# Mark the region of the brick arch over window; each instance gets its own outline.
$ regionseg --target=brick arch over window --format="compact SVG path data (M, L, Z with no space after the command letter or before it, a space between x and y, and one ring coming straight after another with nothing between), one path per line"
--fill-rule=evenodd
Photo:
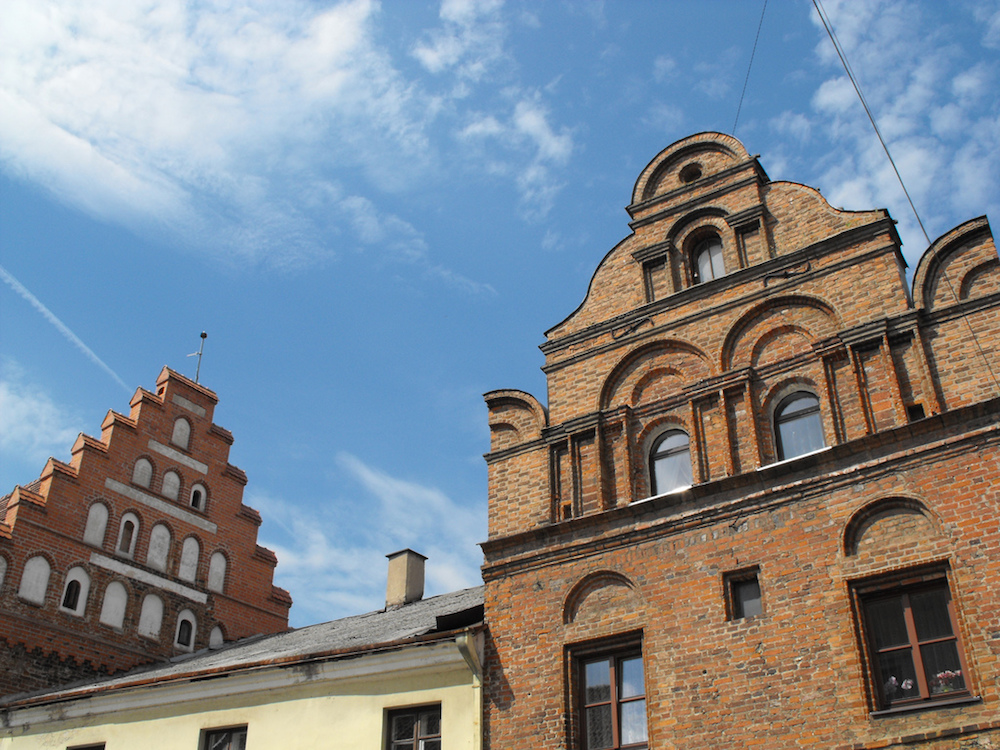
M886 552L887 548L902 545L917 553L920 548L932 547L935 540L944 537L938 521L928 508L919 500L907 497L888 497L871 502L857 509L845 525L842 540L843 553L848 557L864 556L866 549L876 550L880 557Z
M696 347L681 341L662 341L642 346L624 356L607 377L601 390L599 408L606 409L627 403L633 405L661 400L677 392L686 385L709 377L714 374L711 370L709 357Z
M637 588L631 579L618 572L609 570L601 570L586 575L572 587L565 599L563 609L563 624L570 624L585 616L592 610L602 610L605 615L612 615L614 610L618 610L624 607L630 611L642 611L642 600Z
M798 295L772 299L751 309L738 319L727 335L721 351L721 367L723 372L754 365L755 358L760 361L803 353L804 344L833 335L842 327L834 308L822 300Z
M974 267L965 274L961 281L959 289L959 299L964 300L994 292L1000 289L1000 259L993 258Z
M715 132L705 132L681 140L660 152L646 167L640 175L633 190L632 203L636 204L690 184L697 180L725 170L749 160L750 155L739 141L731 136Z
M491 435L491 451L498 451L531 440L539 438L548 421L546 409L530 394L515 389L506 389L489 392L484 396L489 412L488 418Z

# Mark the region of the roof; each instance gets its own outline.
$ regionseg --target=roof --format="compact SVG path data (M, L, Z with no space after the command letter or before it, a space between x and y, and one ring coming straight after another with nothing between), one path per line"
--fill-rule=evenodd
M0 701L0 706L14 707L74 698L97 692L206 675L355 655L368 652L398 648L409 644L444 638L482 622L484 597L482 585L421 600L392 609L376 611L275 634L254 636L215 648L174 657L169 661L143 666L115 676L78 682L52 690L8 696Z

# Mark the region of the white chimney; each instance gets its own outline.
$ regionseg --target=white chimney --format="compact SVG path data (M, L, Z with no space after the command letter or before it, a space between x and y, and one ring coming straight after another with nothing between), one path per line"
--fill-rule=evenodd
M424 585L424 565L426 557L408 548L386 555L389 560L386 599L386 609L396 608L421 599L423 595Z

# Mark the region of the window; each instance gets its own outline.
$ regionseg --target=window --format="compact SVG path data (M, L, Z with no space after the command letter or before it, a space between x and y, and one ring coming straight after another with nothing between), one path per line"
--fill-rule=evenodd
M878 709L882 710L913 705L922 706L930 702L968 696L967 671L948 585L943 572L926 576L917 576L916 582L900 582L859 592L859 605L870 664L869 670Z
M191 507L197 510L204 510L206 503L207 493L204 487L200 484L194 484L191 490L190 497L190 507Z
M758 569L755 568L726 574L724 578L727 600L727 619L736 620L754 617L763 613L761 594L758 577Z
M725 275L725 270L723 258L723 249L721 241L718 237L711 237L699 243L695 248L693 254L695 262L695 283L703 283Z
M189 652L194 649L196 628L196 621L194 615L187 609L181 611L178 617L175 638L175 646L180 649Z
M134 465L132 479L133 483L142 487L149 488L151 484L153 469L151 462L145 458L139 458Z
M74 567L67 573L60 608L64 611L77 616L83 616L89 592L90 579L83 567Z
M661 494L692 485L692 473L688 434L679 430L672 430L664 434L654 442L650 457L650 474L651 490L653 495Z
M247 739L247 726L224 729L205 730L203 734L202 750L245 750Z
M189 446L189 441L191 428L189 422L183 418L178 418L174 424L171 439L171 443L182 449L187 450Z
M441 750L441 717L440 706L431 706L390 712L388 716L389 731L386 746L387 750Z
M577 662L580 715L580 747L584 750L616 750L620 748L647 748L647 725L643 663L640 650L630 651L610 655L589 656Z
M775 426L776 446L779 460L788 459L821 449L825 446L819 408L819 399L809 392L799 391L785 398L779 405L775 412Z
M135 548L138 529L138 517L131 513L126 513L122 518L120 524L120 528L116 550L119 555L129 557L133 556Z

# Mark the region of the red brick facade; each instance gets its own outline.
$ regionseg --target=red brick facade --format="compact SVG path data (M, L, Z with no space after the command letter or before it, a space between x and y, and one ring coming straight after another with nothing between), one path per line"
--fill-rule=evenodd
M140 388L133 397L129 417L111 411L104 421L100 439L80 434L68 465L50 458L39 480L0 500L0 695L44 687L100 672L113 672L226 640L286 630L291 600L287 592L272 585L276 556L256 543L260 515L241 502L247 475L227 461L233 435L213 423L216 394L164 367L155 394Z
M486 738L491 749L581 747L605 730L595 717L605 716L610 745L641 748L1000 748L1000 263L986 217L967 222L934 242L917 265L910 293L894 224L884 210L850 212L834 209L812 187L772 181L734 137L704 132L667 147L639 176L629 208L632 233L602 259L581 306L545 335L548 408L526 392L489 392L489 540L484 544L488 646ZM611 664L611 698L582 688L590 666ZM681 453L656 461L668 490L653 496L652 464L673 435ZM613 684L640 654L644 679ZM631 715L644 701L646 741Z

